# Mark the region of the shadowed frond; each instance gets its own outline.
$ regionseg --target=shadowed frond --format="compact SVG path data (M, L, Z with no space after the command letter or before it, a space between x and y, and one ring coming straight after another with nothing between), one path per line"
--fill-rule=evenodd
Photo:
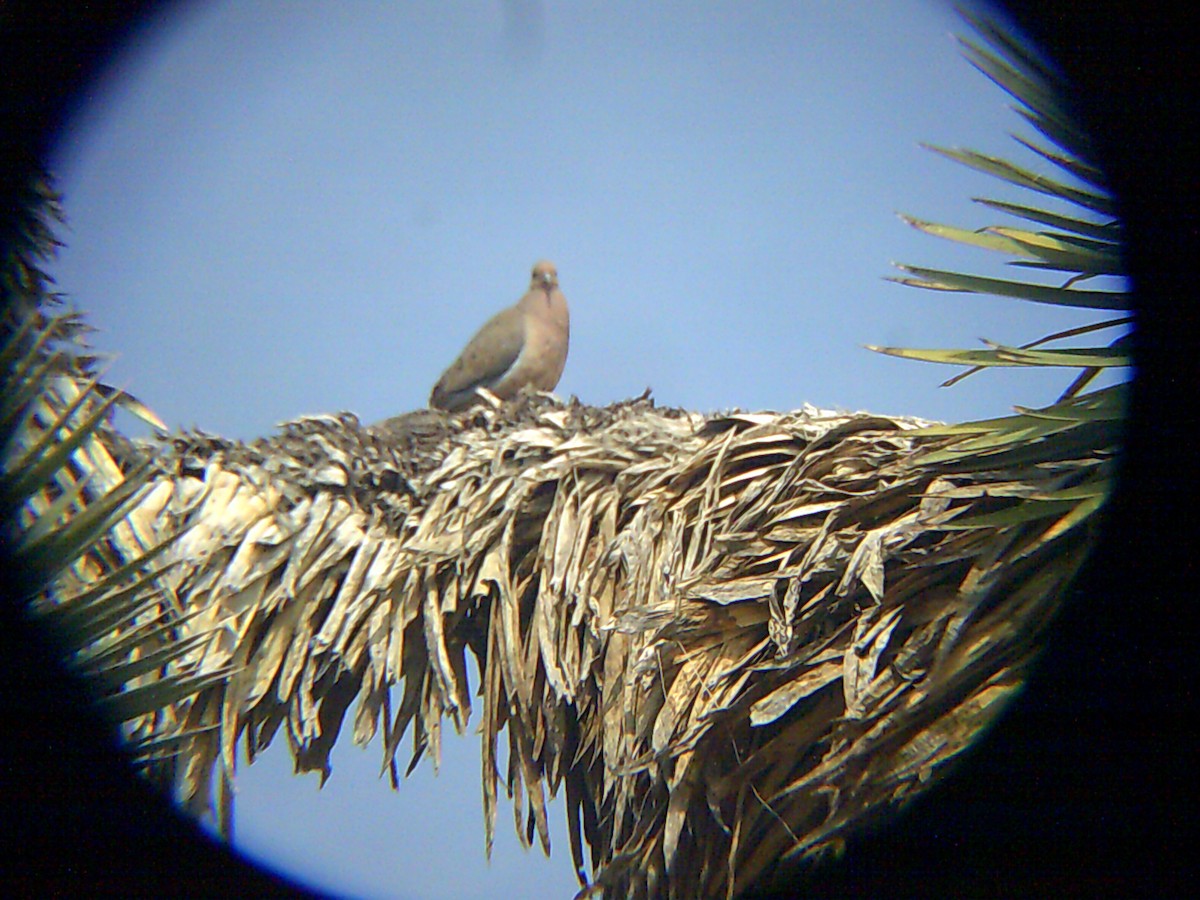
M4 292L0 343L0 445L3 449L3 473L0 477L0 517L5 522L4 548L20 603L54 640L65 663L89 679L97 704L119 730L136 759L151 751L146 736L179 730L169 721L214 674L197 679L181 661L191 647L176 631L181 619L179 602L163 590L164 559L175 535L161 538L129 513L142 504L150 468L132 457L122 470L109 451L126 443L107 425L111 409L118 404L137 412L138 403L99 382L84 338L89 331L78 314L51 311L60 302L39 266L57 247L48 222L62 219L55 195L44 177L34 179L21 232L28 239L14 242L6 256L0 282Z

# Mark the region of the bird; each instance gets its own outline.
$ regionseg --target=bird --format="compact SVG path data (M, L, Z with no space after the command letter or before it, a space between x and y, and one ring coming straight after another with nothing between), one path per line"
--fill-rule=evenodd
M540 391L551 391L557 385L565 366L569 342L569 316L567 302L558 285L557 271L553 263L543 260L533 266L530 286L526 294L514 305L497 313L483 325L433 387L429 401L431 407L451 412L466 409L481 400L476 388L485 388L502 400L513 399L525 386Z

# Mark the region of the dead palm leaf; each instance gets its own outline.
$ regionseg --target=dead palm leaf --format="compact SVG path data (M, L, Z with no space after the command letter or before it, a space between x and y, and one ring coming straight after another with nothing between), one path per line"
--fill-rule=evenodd
M565 785L576 864L612 894L737 894L783 859L837 847L846 829L907 800L971 742L1019 687L1061 593L1089 547L1115 447L1099 442L1094 409L1076 400L1027 414L1029 437L1021 449L994 442L986 424L938 431L922 421L807 409L786 415L701 416L634 401L599 409L531 397L524 403L456 419L404 420L366 429L350 415L299 420L274 437L246 444L189 434L158 450L158 471L133 517L161 537L182 533L160 578L182 606L177 638L189 648L180 663L201 688L154 736L178 750L172 786L193 811L217 812L227 796L239 739L252 760L283 729L299 769L329 773L329 754L353 701L352 740L363 744L382 731L386 768L411 730L413 759L438 754L444 717L462 731L472 711L465 653L473 652L480 668L488 844L497 810L498 779L516 803L523 839L549 845L544 802ZM496 771L499 741L507 742L508 771Z

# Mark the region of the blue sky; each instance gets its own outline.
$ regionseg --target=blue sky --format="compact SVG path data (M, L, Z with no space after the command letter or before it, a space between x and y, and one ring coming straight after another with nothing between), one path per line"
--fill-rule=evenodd
M966 30L948 5L930 0L685 3L262 2L220 0L179 4L146 29L89 92L54 160L70 223L54 273L60 289L98 325L97 348L117 354L108 380L133 392L171 425L249 439L301 414L350 410L369 422L425 405L431 385L480 323L524 293L533 261L551 258L571 306L573 343L559 393L602 405L651 389L659 403L705 411L819 406L962 420L1053 401L1071 373L986 372L948 390L936 387L952 370L870 354L863 344L971 347L984 337L1013 345L1087 321L1085 314L1004 300L918 291L883 281L893 261L1005 275L998 258L921 235L896 219L897 212L974 228L997 221L969 197L1031 198L918 148L918 141L980 149L1038 165L1005 134L1031 132L1009 109L1009 98L963 60L949 35ZM316 776L293 778L283 741L240 776L236 823L239 847L319 886L362 896L422 898L568 896L575 891L560 803L555 804L552 861L521 850L502 811L492 865L484 864L476 739L447 740L439 778L425 764L394 794L378 778L380 751L339 744L330 782L318 793Z

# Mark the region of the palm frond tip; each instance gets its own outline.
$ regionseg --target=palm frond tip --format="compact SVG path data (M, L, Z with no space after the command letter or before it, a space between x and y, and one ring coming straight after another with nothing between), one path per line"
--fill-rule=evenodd
M1055 230L1037 230L1001 224L972 229L950 226L905 215L902 220L925 233L1013 257L1009 263L1029 271L1062 272L1068 277L1059 285L1003 279L897 264L906 276L889 279L902 284L946 292L988 294L1040 303L1106 311L1130 309L1130 295L1117 290L1083 290L1076 284L1098 276L1127 275L1114 203L1088 137L1076 124L1065 99L1069 96L1064 80L1040 57L992 22L959 10L988 44L986 48L970 40L959 39L965 56L1022 105L1017 111L1054 146L1050 148L1016 135L1017 143L1068 175L1065 181L1003 159L968 150L922 145L930 150L1007 183L1042 195L1075 213L985 198L975 198L982 205ZM1081 371L1061 395L1064 399L1080 393L1103 369L1131 364L1129 355L1110 346L1048 350L1035 353L1014 353L958 349L928 350L871 347L877 351L909 358L972 366L966 372L945 382L946 387L987 367L1009 365L1061 366L1076 362ZM1022 351L1053 339L1045 337L1022 344ZM1105 327L1100 319L1092 327Z

